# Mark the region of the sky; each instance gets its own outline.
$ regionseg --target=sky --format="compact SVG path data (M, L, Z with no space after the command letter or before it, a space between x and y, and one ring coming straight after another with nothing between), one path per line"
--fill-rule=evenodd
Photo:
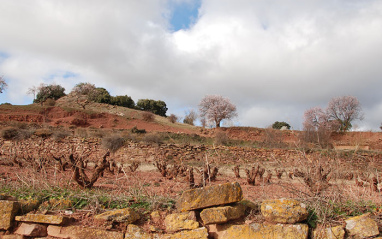
M111 95L129 95L136 101L146 98L165 101L169 109L167 113L183 117L187 110L198 108L198 104L205 95L217 94L230 99L237 107L238 116L222 125L267 127L276 121L286 121L295 129L301 129L304 111L315 106L326 107L331 98L349 95L357 97L363 107L364 119L353 123L355 130L367 130L378 131L382 121L382 66L382 0L194 0L144 0L136 1L114 0L1 0L0 17L0 72L9 86L0 96L0 103L31 104L34 96L27 94L28 88L42 84L60 84L69 93L74 86L81 82L88 82L107 89Z

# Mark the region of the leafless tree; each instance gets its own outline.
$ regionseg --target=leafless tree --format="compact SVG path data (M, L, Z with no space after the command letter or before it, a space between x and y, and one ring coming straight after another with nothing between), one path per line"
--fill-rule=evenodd
M329 119L338 121L340 127L339 130L343 132L350 130L352 127L352 121L357 120L362 120L363 116L362 109L360 103L356 97L352 96L344 96L340 97L332 98L328 105L327 112Z
M8 85L7 84L5 81L3 76L0 76L0 93L4 93L3 92Z
M219 95L208 95L203 98L199 104L199 108L200 114L202 118L206 118L209 122L214 122L217 128L219 128L222 120L227 119L231 119L236 116L237 116L236 109L236 105L232 104L230 100Z

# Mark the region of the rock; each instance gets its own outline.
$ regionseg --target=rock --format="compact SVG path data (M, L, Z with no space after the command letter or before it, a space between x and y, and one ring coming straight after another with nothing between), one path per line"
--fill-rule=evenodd
M261 207L261 212L267 221L277 223L284 223L293 224L305 220L308 216L308 212L306 208L306 205L296 200L292 199L277 199L273 200L266 200L262 202Z
M26 238L22 235L18 235L12 234L14 235L4 235L0 236L1 239L22 239Z
M140 219L140 218L139 214L132 209L130 208L125 208L123 209L113 210L94 216L94 219L101 220L116 222L125 222L129 224L130 224Z
M19 203L15 201L5 201L1 200L0 203L0 230L7 230L11 228L15 216L19 209Z
M17 229L14 233L17 234L32 237L43 237L47 236L47 226L39 224L32 224L22 223Z
M45 210L43 209L52 210L64 210L72 207L72 201L68 199L60 199L52 198L44 202L39 206L39 210Z
M166 239L208 239L208 233L206 228L204 227L196 229L187 231L183 231L173 234L165 234L160 236L156 235L153 236L153 238Z
M145 232L143 229L138 226L131 224L130 223L127 227L127 230L125 234L125 239L150 239L152 238L150 234Z
M249 239L259 238L264 239L308 239L308 226L304 224L298 224L294 225L288 224L265 224L254 223L249 225L247 224L237 225L225 224L221 225L215 224L209 225L209 234L215 239L230 239L232 238Z
M344 239L345 235L345 231L343 227L341 226L337 226L335 227L327 228L323 228L317 229L313 231L313 239Z
M370 214L368 213L363 215L350 218L344 221L347 223L345 228L347 232L348 237L351 238L365 238L374 236L379 235L378 227L377 222L370 218Z
M219 224L229 222L227 221L238 219L244 216L246 208L243 204L238 203L236 204L231 206L227 206L208 208L203 210L200 214L201 219L202 219L204 224Z
M85 228L78 226L71 226L65 227L49 225L47 230L49 236L54 237L70 239L85 239L92 238L113 239L123 239L125 235L121 232L112 231L108 231L100 229L89 228Z
M57 215L53 215L35 214L25 214L27 215L20 216L16 216L14 220L24 222L41 223L57 225L62 225L66 224L69 220L69 218L64 216Z
M177 209L183 212L197 209L208 208L206 207L217 206L237 202L243 200L243 193L239 183L235 182L236 183L229 183L210 186L207 187L188 190L183 193L177 203Z
M164 221L164 223L166 227L166 231L169 232L174 232L182 230L188 230L197 229L199 226L199 222L196 221L196 216L194 211L189 211L191 212L177 213L167 215Z

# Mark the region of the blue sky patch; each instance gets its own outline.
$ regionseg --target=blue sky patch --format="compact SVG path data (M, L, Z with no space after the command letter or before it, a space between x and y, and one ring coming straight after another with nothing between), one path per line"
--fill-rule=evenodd
M194 0L196 1L184 2L179 2L171 1L170 4L170 8L172 12L171 14L170 23L172 28L171 30L177 31L183 29L189 29L191 25L193 25L196 21L198 17L198 11L201 5L201 0Z

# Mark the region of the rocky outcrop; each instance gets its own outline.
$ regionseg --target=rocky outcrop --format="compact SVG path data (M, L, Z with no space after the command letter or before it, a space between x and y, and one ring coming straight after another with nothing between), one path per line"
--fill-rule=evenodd
M364 214L364 215L353 217L346 220L345 219L346 224L345 228L349 237L352 238L365 238L369 237L376 236L379 234L378 227L377 223L372 219L371 219L369 214Z
M19 203L14 201L0 201L0 230L6 230L10 229L13 223L13 221L17 212L19 209Z
M132 209L130 208L123 208L125 209L121 209L109 211L99 214L93 217L97 220L102 220L114 222L124 222L130 224L140 219L140 218L139 214Z

